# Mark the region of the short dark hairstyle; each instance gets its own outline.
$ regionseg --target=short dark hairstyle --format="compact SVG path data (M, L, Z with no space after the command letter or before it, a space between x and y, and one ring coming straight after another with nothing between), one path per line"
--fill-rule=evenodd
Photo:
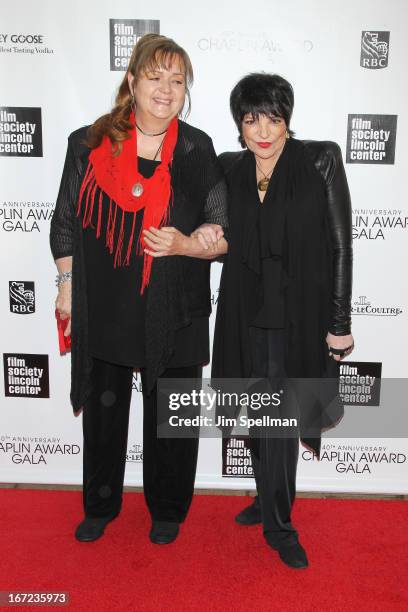
M294 135L289 127L294 105L294 94L293 89L290 83L282 77L276 74L262 73L251 73L242 78L234 87L230 96L230 107L233 118L239 132L239 141L243 149L246 145L242 136L242 120L246 114L251 114L255 119L261 114L271 116L282 117L285 121L289 134Z

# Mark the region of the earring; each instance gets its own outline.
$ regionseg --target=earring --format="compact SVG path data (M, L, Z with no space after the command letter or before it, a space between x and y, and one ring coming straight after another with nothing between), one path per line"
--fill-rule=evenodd
M135 98L133 92L131 92L131 100L130 104L131 108L133 111L134 112L136 107Z
M287 129L286 132L286 139L289 139L290 137L290 135Z

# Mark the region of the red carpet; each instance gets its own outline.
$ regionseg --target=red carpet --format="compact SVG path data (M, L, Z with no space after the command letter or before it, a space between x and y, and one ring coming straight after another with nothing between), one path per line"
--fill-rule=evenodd
M141 494L126 493L122 515L109 525L102 540L89 544L75 542L73 535L74 528L81 516L81 494L77 492L1 489L1 558L0 591L67 591L70 595L69 610L82 611L204 611L244 610L293 612L338 611L408 611L408 503L403 501L368 501L304 499L297 500L293 518L309 556L310 566L308 570L292 570L283 565L275 552L264 543L259 526L244 528L234 523L233 516L247 504L248 498L231 496L195 496L189 516L176 542L166 546L152 545L148 539L149 519ZM42 608L28 606L21 609L37 611Z

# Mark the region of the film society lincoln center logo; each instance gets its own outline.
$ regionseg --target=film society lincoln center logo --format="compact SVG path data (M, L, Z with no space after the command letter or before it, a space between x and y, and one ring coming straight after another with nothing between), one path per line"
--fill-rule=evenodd
M12 397L43 398L49 398L49 372L48 355L34 354L3 354L5 397Z
M34 281L9 281L9 290L10 312L17 314L33 314L35 311L35 296Z
M253 478L254 474L251 459L250 448L245 438L240 436L233 436L230 438L222 438L222 477L243 478Z
M339 364L339 392L342 402L348 406L380 406L381 381L382 363L376 362L344 362Z
M43 153L42 146L42 131L41 108L19 107L0 107L0 156L7 156L34 157L42 157Z
M363 31L361 39L361 47L360 66L367 69L377 69L386 68L388 64L390 31Z
M130 57L134 46L142 36L148 33L160 33L160 20L110 19L110 71L126 71Z
M397 122L397 115L350 114L349 113L348 118L347 142L346 163L372 164L394 164Z

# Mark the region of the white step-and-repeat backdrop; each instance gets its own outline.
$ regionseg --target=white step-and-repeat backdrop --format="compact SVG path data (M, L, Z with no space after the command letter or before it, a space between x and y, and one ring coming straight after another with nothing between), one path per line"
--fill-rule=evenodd
M405 0L347 0L337 3L320 0L263 0L250 4L243 0L188 2L184 0L145 2L97 0L15 0L2 6L0 29L0 241L3 261L0 270L1 351L4 365L0 417L0 480L4 482L81 483L81 419L73 417L69 401L69 356L59 356L54 315L55 269L49 248L48 235L64 159L68 133L109 110L132 47L142 33L153 30L172 37L189 52L194 66L193 109L188 121L211 135L217 152L239 149L236 131L229 113L229 93L236 80L249 71L277 72L294 84L295 110L292 125L298 138L337 141L342 149L353 202L355 265L353 299L353 331L357 345L342 380L345 385L352 379L360 386L347 409L379 420L378 433L361 431L357 437L324 437L321 463L302 447L298 475L298 490L408 493L406 431L382 430L380 423L386 409L386 381L407 377L407 329L408 285L406 267L408 252L406 181L408 148L406 59L408 55L406 28L408 12ZM221 440L202 439L196 486L219 488L253 488L250 461L240 439L223 446ZM141 485L143 455L140 382L135 376L127 463L126 484ZM216 308L221 264L212 264L213 303ZM394 400L405 408L406 398L397 393Z

